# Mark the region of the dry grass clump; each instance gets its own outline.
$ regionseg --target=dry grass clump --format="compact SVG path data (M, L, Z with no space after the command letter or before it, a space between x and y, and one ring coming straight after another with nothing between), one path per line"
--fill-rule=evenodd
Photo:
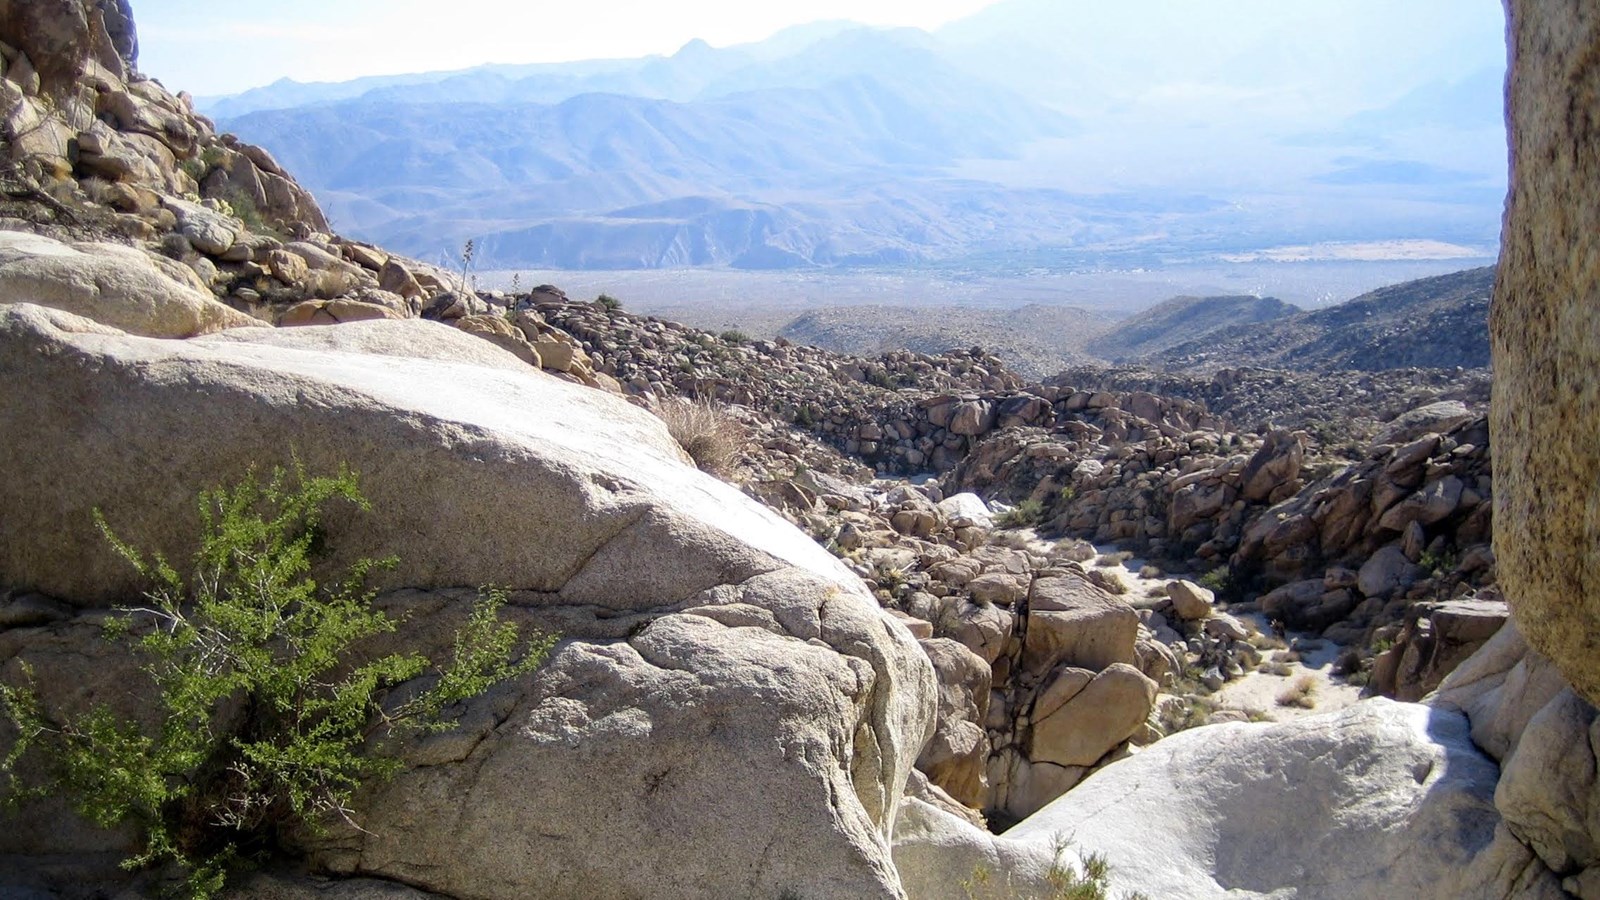
M1271 654L1268 660L1258 668L1262 672L1271 675L1285 677L1291 674L1293 664L1300 661L1300 655L1292 650L1281 650Z
M1274 634L1254 630L1247 638L1247 642L1259 650L1285 650L1288 646L1286 641ZM1247 625L1247 629L1254 626L1253 625Z
M666 425L671 435L701 470L720 478L727 478L732 474L749 441L749 431L726 407L703 400L692 401L676 400L662 405L653 411Z
M1314 677L1307 675L1296 680L1293 685L1277 697L1277 703L1281 706L1291 706L1306 709L1313 709L1316 705L1317 682Z
M1162 732L1168 736L1205 724L1210 715L1221 708L1220 704L1206 697L1198 696L1169 698L1157 708L1157 723Z
M1123 564L1134 555L1131 551L1116 551L1109 553L1103 554L1096 560L1095 565L1101 567L1115 567Z

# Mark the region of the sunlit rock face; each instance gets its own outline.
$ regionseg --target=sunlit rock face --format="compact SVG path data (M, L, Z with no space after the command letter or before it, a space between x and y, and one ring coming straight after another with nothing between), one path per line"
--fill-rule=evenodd
M1507 86L1512 174L1491 324L1495 377L1491 426L1495 460L1494 529L1501 584L1530 643L1553 660L1578 691L1592 702L1600 699L1600 501L1600 253L1600 65L1600 8L1591 4L1523 2L1508 3L1512 73Z

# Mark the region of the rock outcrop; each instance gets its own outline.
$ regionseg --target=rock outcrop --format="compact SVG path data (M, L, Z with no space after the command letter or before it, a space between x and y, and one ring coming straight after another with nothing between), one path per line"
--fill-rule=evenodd
M1501 825L1494 801L1499 770L1470 739L1467 719L1458 713L1377 699L1340 712L1277 725L1227 724L1186 731L1101 770L1078 787L998 838L985 835L913 799L898 838L895 854L910 893L923 898L958 898L977 867L999 868L1025 889L1037 883L1063 841L1069 866L1094 853L1110 862L1113 892L1139 891L1150 897L1269 897L1289 892L1306 897L1560 898L1560 885Z
M89 511L100 507L122 538L182 560L194 530L194 492L295 455L313 471L347 462L359 471L377 515L331 517L326 524L346 553L399 555L381 602L411 622L411 639L437 642L482 583L508 586L516 618L567 636L543 670L476 704L450 739L417 747L414 768L363 793L358 812L369 828L303 841L313 866L333 873L379 877L460 896L901 896L888 848L907 773L934 730L935 680L927 656L840 565L813 542L733 489L692 469L658 420L605 393L564 383L475 338L436 323L379 321L315 330L238 329L213 339L173 341L133 337L60 311L18 303L0 309L0 429L16 458L36 461L0 476L0 568L13 585L89 607L135 596L139 587L94 532ZM104 643L62 607L54 616L0 632L0 656L9 668L30 660L43 682L92 686L117 673L91 663ZM65 826L47 810L0 836L0 856L40 877L81 877L27 860Z
M1508 34L1513 72L1508 89L1511 184L1502 239L1502 254L1490 319L1495 371L1491 435L1496 448L1495 543L1504 591L1529 642L1554 661L1583 697L1600 703L1600 491L1600 444L1593 439L1600 413L1600 237L1591 226L1600 215L1600 70L1592 63L1600 43L1600 11L1592 6L1511 2Z

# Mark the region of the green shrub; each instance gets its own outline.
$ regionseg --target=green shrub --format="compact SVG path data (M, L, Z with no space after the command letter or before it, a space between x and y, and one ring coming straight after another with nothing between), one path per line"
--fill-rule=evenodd
M58 718L43 707L26 668L27 686L0 686L0 704L20 735L2 762L14 798L60 793L98 826L134 825L143 848L123 864L129 870L172 863L187 874L187 893L203 898L221 888L232 860L272 850L279 832L292 826L319 830L335 820L352 824L353 793L367 781L392 775L403 766L392 754L396 737L448 730L447 707L537 667L548 653L553 637L523 642L516 626L499 620L504 593L487 589L455 637L452 660L442 667L415 651L368 658L352 652L357 641L395 630L396 622L374 607L365 577L394 560L360 559L337 585L319 585L310 572L323 538L323 508L336 499L369 510L354 474L344 467L333 477L307 477L297 463L292 474L278 468L264 484L251 472L237 486L200 492L201 538L187 580L160 555L150 558L117 537L96 512L101 531L121 555L154 584L141 607L109 620L110 637L130 642L143 659L141 669L154 685L164 724L151 732L102 705L76 718ZM17 763L36 750L49 774L45 784L19 785ZM386 706L388 689L432 673L432 684Z
M620 300L606 293L600 293L596 299L595 303L609 311L617 311L622 308L622 304Z
M997 525L1002 528L1020 528L1033 527L1043 523L1045 519L1045 508L1040 500L1030 498L1022 501L1015 507L1000 514L995 520Z
M1110 899L1109 881L1112 868L1103 853L1093 852L1083 855L1081 874L1066 858L1065 851L1071 842L1058 836L1054 846L1054 860L1045 874L1045 888L1043 892L1025 891L1017 886L1009 875L1002 881L996 878L988 867L981 864L975 867L970 877L957 883L969 900L1095 900ZM1143 894L1135 892L1121 895L1121 900L1149 900Z
M720 334L720 340L727 344L740 345L749 343L751 339L749 335L739 330L726 330Z
M1440 550L1425 550L1418 559L1418 566L1431 577L1440 577L1455 571L1460 565L1460 554L1447 548Z
M1208 571L1196 581L1200 586L1212 591L1219 597L1231 594L1234 586L1231 570L1226 564Z

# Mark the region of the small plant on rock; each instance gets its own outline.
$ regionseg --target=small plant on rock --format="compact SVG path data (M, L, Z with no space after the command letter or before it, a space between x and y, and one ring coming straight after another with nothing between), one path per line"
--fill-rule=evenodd
M620 300L606 293L601 293L597 297L595 302L601 307L608 311L614 312L622 309L622 304Z
M363 587L368 574L393 560L360 559L338 585L319 585L310 572L321 542L324 506L338 500L369 508L347 468L330 477L308 477L297 464L292 474L278 468L264 484L252 473L237 485L200 493L202 533L188 578L158 555L151 558L117 537L97 514L100 529L118 552L154 584L143 605L109 621L110 636L133 643L165 721L153 731L103 705L71 718L46 710L24 666L27 686L0 685L0 706L20 735L1 762L13 799L60 794L102 828L131 824L139 833L142 850L123 864L130 869L170 865L185 874L187 894L202 898L220 889L234 859L272 851L281 832L302 827L317 831L338 820L353 825L352 797L361 784L395 774L403 765L392 753L394 738L450 729L447 709L540 665L554 639L523 641L516 627L498 619L505 595L488 589L455 636L453 658L442 666L415 651L368 657L354 650L359 641L395 630L396 622L371 604L375 593ZM19 784L18 764L33 753L48 774L44 784ZM397 703L385 703L390 689L414 680L422 687Z

